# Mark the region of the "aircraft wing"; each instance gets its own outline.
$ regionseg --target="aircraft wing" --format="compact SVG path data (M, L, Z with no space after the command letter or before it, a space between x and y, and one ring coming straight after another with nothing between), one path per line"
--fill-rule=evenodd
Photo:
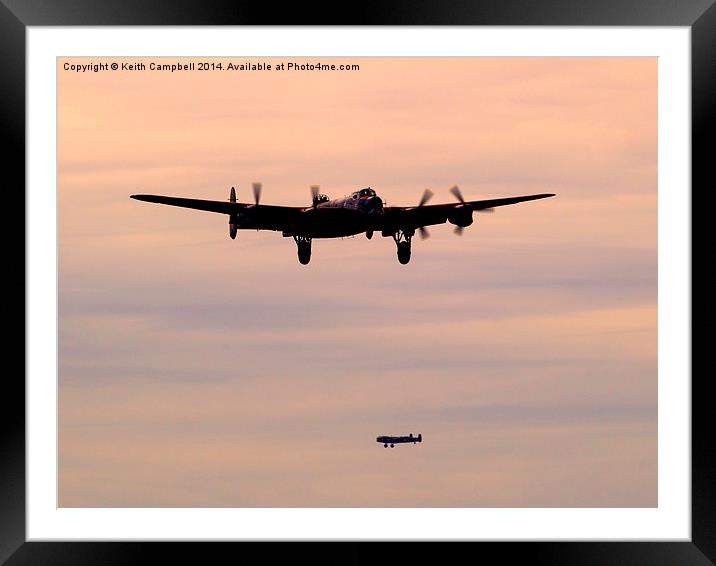
M445 223L451 211L464 207L468 208L474 211L486 210L508 205L555 196L555 194L550 193L491 199L440 204L406 207L386 207L384 218L386 227L409 228L414 228Z
M541 199L556 196L552 193L545 194L539 194L504 198L470 201L464 203L474 210L481 210L519 203L528 201ZM437 207L442 205L433 205Z
M290 222L298 216L304 208L300 207L254 204L226 201L207 200L155 195L138 194L129 196L130 198L141 201L230 215L239 213L251 219L252 227L270 229L280 229L283 223Z
M142 201L180 207L226 214L230 214L238 212L242 208L246 206L241 203L237 203L228 201L217 201L155 195L138 194L136 195L131 195L130 198Z

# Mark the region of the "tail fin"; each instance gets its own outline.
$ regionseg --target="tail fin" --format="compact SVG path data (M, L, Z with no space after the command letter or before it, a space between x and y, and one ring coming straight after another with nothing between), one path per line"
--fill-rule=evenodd
M418 442L422 442L422 434L419 434L418 437Z
M232 185L230 193L230 199L229 197L230 202L236 202L236 194L235 189Z

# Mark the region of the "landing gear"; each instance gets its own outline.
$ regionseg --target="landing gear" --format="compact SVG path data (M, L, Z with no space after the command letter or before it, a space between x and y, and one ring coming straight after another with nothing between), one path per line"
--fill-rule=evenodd
M384 448L387 448L388 446L387 442L385 445L384 443Z
M394 444L390 444L390 447L393 448L394 448Z
M311 250L312 238L305 236L293 236L294 239L297 245L298 259L301 264L305 265L309 263L311 258Z
M393 238L397 246L397 252L398 260L401 264L405 264L409 263L411 256L411 241L415 231L400 231L400 230L393 234Z
M399 242L397 245L397 252L398 260L401 264L405 264L409 263L411 256L411 242Z
M231 216L229 220L229 234L231 239L235 239L237 234L238 224L238 220L235 216Z

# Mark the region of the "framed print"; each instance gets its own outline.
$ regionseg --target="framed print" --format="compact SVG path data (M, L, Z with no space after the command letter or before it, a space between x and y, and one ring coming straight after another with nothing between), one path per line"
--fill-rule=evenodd
M25 186L25 376L11 381L8 398L19 399L6 414L2 557L10 563L117 563L192 553L204 559L218 547L174 542L340 541L357 559L383 541L469 541L490 552L546 563L708 563L714 556L713 467L708 458L704 378L691 371L691 185L709 182L706 135L712 122L716 10L708 1L672 5L565 3L524 10L521 3L397 9L383 4L369 16L315 26L287 13L277 19L262 11L245 14L234 6L183 4L171 13L113 2L84 7L7 2L0 8L6 80L3 92L9 186ZM290 552L317 552L313 547L292 544Z

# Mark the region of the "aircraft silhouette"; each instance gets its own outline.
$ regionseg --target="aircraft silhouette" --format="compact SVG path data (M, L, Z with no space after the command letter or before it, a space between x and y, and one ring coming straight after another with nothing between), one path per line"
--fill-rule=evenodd
M414 443L422 442L422 433L414 437L412 433L408 436L380 436L375 439L379 443L383 443L385 448L387 448L389 444L392 449L395 444L406 443Z
M412 237L418 232L422 239L429 237L428 226L449 222L456 226L454 233L461 235L464 228L473 224L473 212L493 212L496 207L555 196L551 193L471 201L465 201L457 185L449 189L458 202L433 205L426 204L434 193L429 189L425 190L417 206L400 207L396 206L384 206L383 200L370 187L359 190L344 198L332 200L320 193L317 185L311 186L312 204L307 207L268 205L260 203L262 183L253 183L254 204L237 202L235 187L231 188L229 201L218 201L143 194L131 195L131 199L224 214L229 216L229 235L234 240L238 230L269 230L281 232L284 237L292 237L296 243L299 262L304 265L309 263L311 256L311 246L313 238L332 238L353 236L364 232L369 240L375 232L380 232L383 237L392 237L396 243L398 260L402 265L410 262Z

